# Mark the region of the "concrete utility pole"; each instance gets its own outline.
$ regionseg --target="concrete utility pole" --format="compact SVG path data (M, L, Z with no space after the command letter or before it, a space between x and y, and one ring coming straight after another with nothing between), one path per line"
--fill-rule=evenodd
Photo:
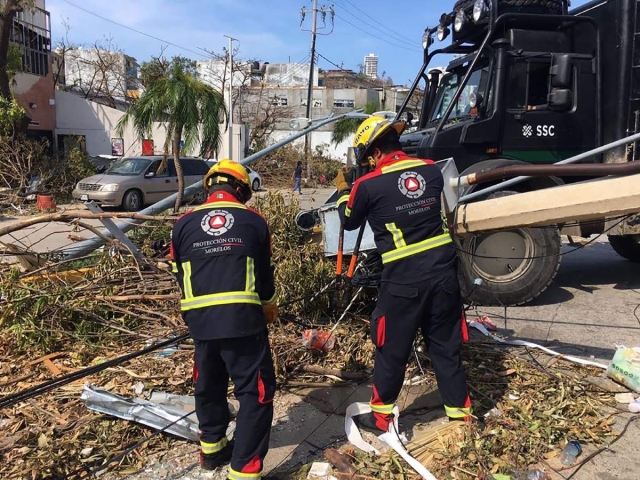
M301 8L301 26L307 13L312 13L311 43L310 58L310 67L307 98L306 113L306 117L311 119L311 107L313 94L314 80L315 55L316 39L317 32L319 29L317 25L317 16L320 12L323 22L323 27L319 27L322 29L326 27L325 19L328 12L331 16L332 27L331 32L324 35L330 34L333 30L333 25L335 13L332 6L328 7L322 6L319 10L318 5L318 0L313 0L313 7L311 11ZM305 135L305 150L306 162L307 178L311 178L311 134Z
M233 45L232 47L233 41L239 41L232 37L226 35L222 35L228 39L229 71L229 95L228 118L228 158L233 159L233 89Z

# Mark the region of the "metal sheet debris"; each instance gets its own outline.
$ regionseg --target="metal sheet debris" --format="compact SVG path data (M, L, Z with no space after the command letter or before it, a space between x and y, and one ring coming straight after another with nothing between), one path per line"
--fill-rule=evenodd
M167 394L159 392L155 394L155 399L158 403L138 398L126 398L87 384L83 387L81 397L88 409L123 419L136 422L153 428L162 429L166 428L165 432L195 442L199 441L198 436L199 432L197 418L194 413L182 419L179 419L193 409L189 397ZM227 437L235 430L235 422L231 422L227 431Z

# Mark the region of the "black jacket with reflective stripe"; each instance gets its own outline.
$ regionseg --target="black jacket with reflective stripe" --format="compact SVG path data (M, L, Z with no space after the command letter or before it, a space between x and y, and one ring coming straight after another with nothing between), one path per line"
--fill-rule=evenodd
M353 186L347 200L346 194L338 200L338 209L346 230L356 230L367 220L373 232L377 249L383 259L382 281L403 284L409 284L423 281L457 265L457 256L442 214L441 196L444 184L443 177L439 167L429 160L411 158L399 151L390 154L381 160L374 171L358 179Z
M182 292L181 306L182 314L194 339L204 340L250 336L265 329L265 319L261 304L275 301L275 293L269 228L262 216L239 202L231 195L225 192L215 192L206 203L187 213L176 222L172 231L171 250L174 270Z

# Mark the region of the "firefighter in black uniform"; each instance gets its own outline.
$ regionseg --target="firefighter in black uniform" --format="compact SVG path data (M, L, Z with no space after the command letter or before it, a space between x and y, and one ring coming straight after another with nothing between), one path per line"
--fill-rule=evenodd
M207 202L187 213L176 222L172 232L171 249L174 270L182 290L181 311L195 345L195 360L194 371L196 411L199 422L201 447L200 460L203 469L212 470L230 461L229 480L261 479L263 460L268 450L276 382L266 325L275 320L278 314L275 296L270 234L265 218L244 204L251 198L250 179L244 167L236 162L224 159L215 164L204 177L204 185L210 195ZM230 420L227 401L227 388L230 376L234 386L234 393L240 404L236 422L235 441L227 441L226 432Z
M462 301L457 278L457 255L441 211L441 198L444 182L440 170L432 161L410 158L401 151L399 136L405 128L405 122L392 122L380 117L369 117L360 126L354 137L354 152L359 163L376 167L351 185L342 171L337 176L336 185L341 193L338 202L340 216L346 230L356 230L368 221L373 232L377 250L382 255L383 269L376 307L371 319L371 338L376 347L371 412L354 418L358 426L378 434L387 431L393 417L392 412L404 380L405 369L417 331L421 328L435 372L447 415L452 419L470 420L472 413L460 352L467 325L463 322Z

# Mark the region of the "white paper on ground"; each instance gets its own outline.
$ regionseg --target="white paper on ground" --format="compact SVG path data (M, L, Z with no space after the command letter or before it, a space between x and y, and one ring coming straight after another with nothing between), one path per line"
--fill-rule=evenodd
M398 437L399 428L398 424L399 410L395 405L393 410L394 418L393 422L390 426L389 431L377 437L384 446L392 448L419 474L426 480L437 480L428 470L407 452ZM379 451L363 439L359 431L352 418L357 415L371 413L371 408L368 403L356 402L347 407L345 415L345 429L349 442L357 448L363 451L380 455Z
M541 350L551 355L560 357L566 360L579 364L597 367L606 370L608 366L600 363L581 359L580 358L562 354L537 344L531 342L520 340L505 340L493 335L481 324L477 322L472 321L467 324L479 331L484 335L487 336L500 343L512 345L525 346Z

